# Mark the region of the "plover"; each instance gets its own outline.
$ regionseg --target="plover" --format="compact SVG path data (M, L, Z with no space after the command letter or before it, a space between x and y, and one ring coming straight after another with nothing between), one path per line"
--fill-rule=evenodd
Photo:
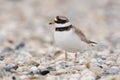
M75 62L77 57L77 52L80 52L86 50L88 48L88 44L95 44L97 43L90 40L88 40L82 31L78 28L71 24L68 18L64 16L56 16L58 17L54 17L56 18L49 23L49 24L53 24L54 26L54 44L55 46L60 48L64 50L65 50L65 60L66 60L68 59L67 52L74 52L75 54Z

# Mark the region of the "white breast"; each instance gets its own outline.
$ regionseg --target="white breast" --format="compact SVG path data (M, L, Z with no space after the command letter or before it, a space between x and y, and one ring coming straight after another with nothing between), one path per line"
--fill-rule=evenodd
M73 52L78 51L82 51L87 49L87 48L86 44L82 41L81 40L78 35L75 34L72 29L69 31L55 31L54 34L54 38L55 44L54 42L55 46L56 46L63 49L67 51Z

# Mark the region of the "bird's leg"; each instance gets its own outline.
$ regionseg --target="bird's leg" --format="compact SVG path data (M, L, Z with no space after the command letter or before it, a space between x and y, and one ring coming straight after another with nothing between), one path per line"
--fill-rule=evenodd
M65 53L65 61L69 60L68 59L68 56L66 51Z
M78 62L77 59L78 56L77 51L74 56L75 56L75 60L74 61L75 63Z

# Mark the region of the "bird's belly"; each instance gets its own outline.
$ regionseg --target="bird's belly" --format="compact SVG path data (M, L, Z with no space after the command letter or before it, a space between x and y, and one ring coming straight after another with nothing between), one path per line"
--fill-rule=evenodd
M55 46L56 46L67 51L73 52L78 51L82 51L86 49L86 44L82 41L81 40L79 37L80 36L78 36L74 33L72 32L74 31L66 31L68 32L64 31L66 32L55 32L54 37L55 44L54 42Z

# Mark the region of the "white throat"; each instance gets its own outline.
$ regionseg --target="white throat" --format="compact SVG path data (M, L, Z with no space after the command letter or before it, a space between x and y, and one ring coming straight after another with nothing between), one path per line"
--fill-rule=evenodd
M68 22L64 24L56 24L55 22L54 26L57 27L64 27L72 25L70 24L72 23Z

